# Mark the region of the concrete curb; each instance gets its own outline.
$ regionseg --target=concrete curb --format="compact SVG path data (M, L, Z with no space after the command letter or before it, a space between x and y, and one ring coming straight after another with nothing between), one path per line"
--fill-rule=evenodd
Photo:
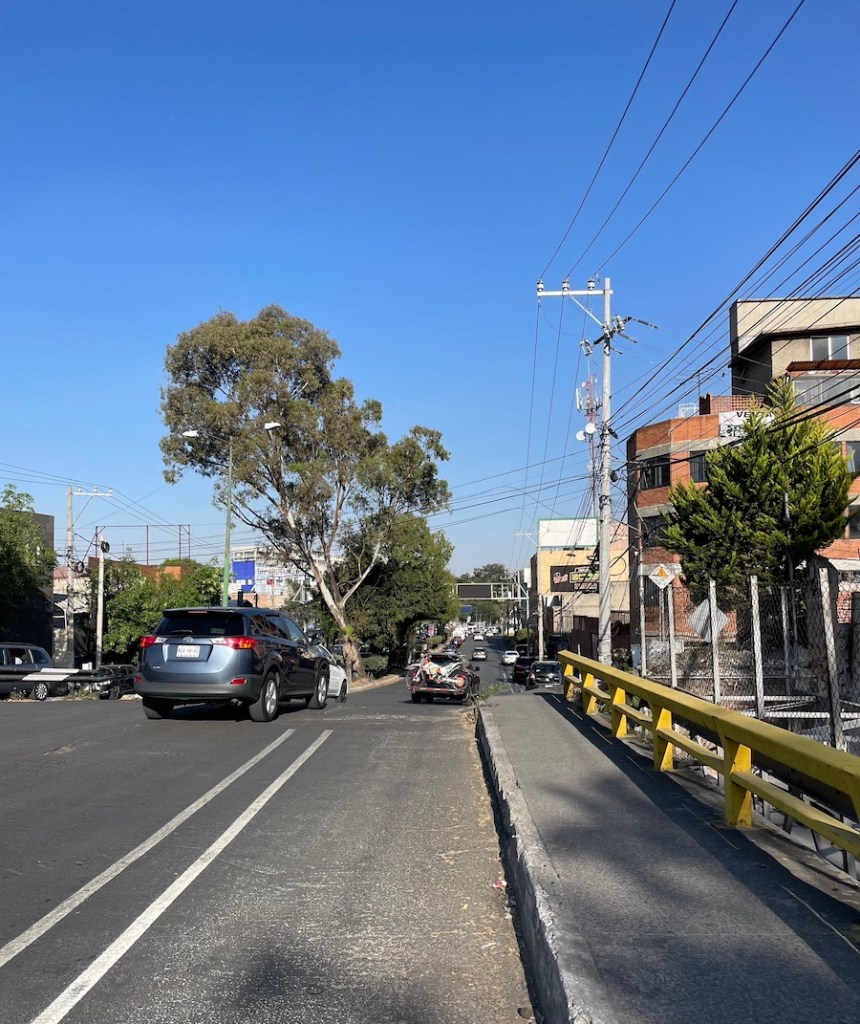
M368 677L361 679L354 680L350 687L350 692L354 691L359 692L365 690L373 689L397 682L402 682L403 678L402 674L390 674L376 679Z
M485 703L479 710L477 733L482 756L493 786L501 819L501 843L510 892L516 902L521 935L529 963L544 1024L618 1024L603 983L585 940L569 922L562 927L552 908L564 909L566 903L560 882L524 798L489 707ZM562 946L565 954L565 967L561 962Z

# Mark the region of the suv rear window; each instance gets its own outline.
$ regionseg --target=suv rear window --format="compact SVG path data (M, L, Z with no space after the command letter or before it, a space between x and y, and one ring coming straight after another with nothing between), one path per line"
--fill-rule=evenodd
M226 610L222 612L208 610L200 612L182 611L173 615L165 615L152 633L157 636L168 636L173 635L207 637L224 637L243 636L250 625L247 617Z

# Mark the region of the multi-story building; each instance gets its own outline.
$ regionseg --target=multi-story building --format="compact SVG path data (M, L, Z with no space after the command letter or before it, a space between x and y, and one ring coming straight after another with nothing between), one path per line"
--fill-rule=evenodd
M530 619L535 647L539 646L540 625L542 621L544 648L551 657L562 647L593 657L597 657L598 619L598 522L595 518L541 519L538 525L538 547L531 560ZM610 554L612 599L611 606L612 648L627 647L629 642L628 538L626 525L613 523Z
M260 607L280 607L287 601L297 601L304 603L309 600L313 582L312 577L286 562L268 549L256 547L236 548L231 551L232 579L230 590L231 599L251 600Z
M669 509L668 487L691 480L705 486L705 453L741 436L751 402L763 398L773 380L786 377L793 380L800 404L816 410L816 415L829 425L858 476L851 490L852 503L860 504L860 298L833 297L807 299L738 301L730 309L732 395L705 395L699 398L697 414L684 407L683 415L638 428L627 441L629 517L633 555L631 588L634 626L639 622L637 575L647 577L664 564L675 576L681 572L678 557L662 545L662 514ZM860 572L860 521L847 521L845 534L821 552L844 571Z

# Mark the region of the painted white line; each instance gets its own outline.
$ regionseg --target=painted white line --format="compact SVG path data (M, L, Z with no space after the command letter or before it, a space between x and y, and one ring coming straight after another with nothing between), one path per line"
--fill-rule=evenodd
M57 906L20 935L0 947L0 968L38 939L95 893L115 878L124 870L142 857L173 832L194 814L269 754L294 733L295 729L288 729L277 739L182 811L161 828Z
M860 950L841 932L835 927L827 921L812 907L791 890L783 885L782 888L787 892L822 923L841 939L856 953L860 953Z
M116 963L145 933L184 891L241 832L264 806L316 751L331 734L333 730L325 730L278 778L273 781L195 862L181 875L70 985L41 1013L30 1024L58 1024Z

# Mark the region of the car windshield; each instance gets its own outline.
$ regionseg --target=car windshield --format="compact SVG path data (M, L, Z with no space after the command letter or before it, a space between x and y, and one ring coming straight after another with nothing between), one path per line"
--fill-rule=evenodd
M560 664L556 662L548 661L536 662L532 666L535 671L550 672L558 672L560 669Z

